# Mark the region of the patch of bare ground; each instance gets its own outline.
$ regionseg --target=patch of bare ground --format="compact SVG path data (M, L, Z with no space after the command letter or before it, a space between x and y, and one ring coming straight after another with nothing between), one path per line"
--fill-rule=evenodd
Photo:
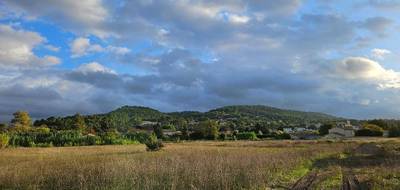
M382 143L366 142L354 148L348 149L345 154L340 154L320 159L314 161L312 166L310 172L305 175L292 185L290 189L333 189L321 186L322 183L327 184L331 184L334 182L325 182L333 178L328 176L336 174L331 168L340 168L341 173L341 185L334 189L353 190L386 189L400 189L400 162L400 151L400 144L397 142L386 142ZM336 178L336 183L340 183L337 179ZM323 170L325 175L321 174Z

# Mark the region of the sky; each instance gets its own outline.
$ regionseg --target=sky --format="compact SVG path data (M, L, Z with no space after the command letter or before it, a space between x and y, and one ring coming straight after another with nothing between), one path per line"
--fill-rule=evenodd
M297 110L321 112L343 117L360 119L377 118L400 118L400 1L392 0L241 0L117 0L113 1L91 0L38 0L34 1L16 0L1 0L0 5L0 121L8 121L16 110L26 110L35 118L80 114L105 113L124 105L148 106L164 112L190 110L204 111L221 106L243 104L257 104Z

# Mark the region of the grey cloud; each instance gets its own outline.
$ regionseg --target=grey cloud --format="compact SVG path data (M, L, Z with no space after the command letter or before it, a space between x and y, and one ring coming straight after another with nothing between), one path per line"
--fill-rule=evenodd
M384 37L386 34L386 32L388 29L393 23L393 21L387 18L383 17L372 17L374 18L370 18L366 19L362 24L361 22L361 27L363 27L377 35L381 37Z

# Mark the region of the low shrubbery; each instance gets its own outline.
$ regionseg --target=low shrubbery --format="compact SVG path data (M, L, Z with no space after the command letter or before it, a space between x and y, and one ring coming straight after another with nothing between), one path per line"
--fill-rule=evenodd
M162 141L158 140L157 135L156 137L155 133L152 133L148 139L145 143L146 147L147 147L147 151L156 151L160 150L163 146L163 145Z
M243 133L238 133L236 136L237 139L240 140L257 140L257 136L255 132L241 132Z
M9 136L6 134L0 134L0 149L2 148L6 148L8 146L9 140Z
M372 124L365 124L362 129L359 130L355 132L355 135L358 136L383 136L383 129L380 127L376 125Z
M389 129L389 137L400 137L400 127L393 127Z
M45 130L29 130L31 131L19 132L13 132L9 134L9 146L35 147L50 147L54 146L58 147L67 146L79 146L102 145L114 145L131 144L135 144L139 142L135 139L130 139L126 137L122 136L116 132L108 132L100 135L88 134L82 134L81 132L74 130L49 131Z

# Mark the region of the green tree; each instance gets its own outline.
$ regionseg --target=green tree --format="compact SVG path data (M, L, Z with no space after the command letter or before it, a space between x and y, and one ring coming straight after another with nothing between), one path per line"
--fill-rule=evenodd
M7 129L7 125L3 123L0 123L0 133L3 132L5 132Z
M389 130L389 137L400 137L400 127L391 127Z
M14 116L14 117L11 122L12 126L17 130L23 130L23 131L27 130L32 126L32 122L30 117L28 113L29 112L23 111L18 111L13 114Z
M373 124L378 126L384 129L387 129L388 127L388 125L386 121L382 119L376 119L368 121L369 124Z
M155 134L157 137L158 138L163 138L164 134L163 136L163 129L160 124L156 124L158 125L153 126L153 130Z
M147 151L157 151L161 149L164 145L163 145L162 141L158 140L158 139L155 133L153 133L149 136L148 140L145 142L146 148L147 146Z
M372 124L364 124L362 129L357 131L356 131L355 135L358 136L382 136L383 134L383 129L380 127L376 125Z
M9 143L9 139L10 139L8 135L6 134L1 134L0 132L0 149L5 148L7 147Z
M207 121L200 122L199 127L201 131L202 136L207 139L214 140L218 139L219 133L219 127L217 122L212 120L205 120Z
M84 132L86 129L87 128L85 120L83 116L79 114L77 114L73 117L75 118L74 120L73 129L81 132Z
M328 124L323 124L319 129L319 131L318 129L320 135L327 135L329 133L329 129L332 129L334 126L334 124L330 123L326 123Z

